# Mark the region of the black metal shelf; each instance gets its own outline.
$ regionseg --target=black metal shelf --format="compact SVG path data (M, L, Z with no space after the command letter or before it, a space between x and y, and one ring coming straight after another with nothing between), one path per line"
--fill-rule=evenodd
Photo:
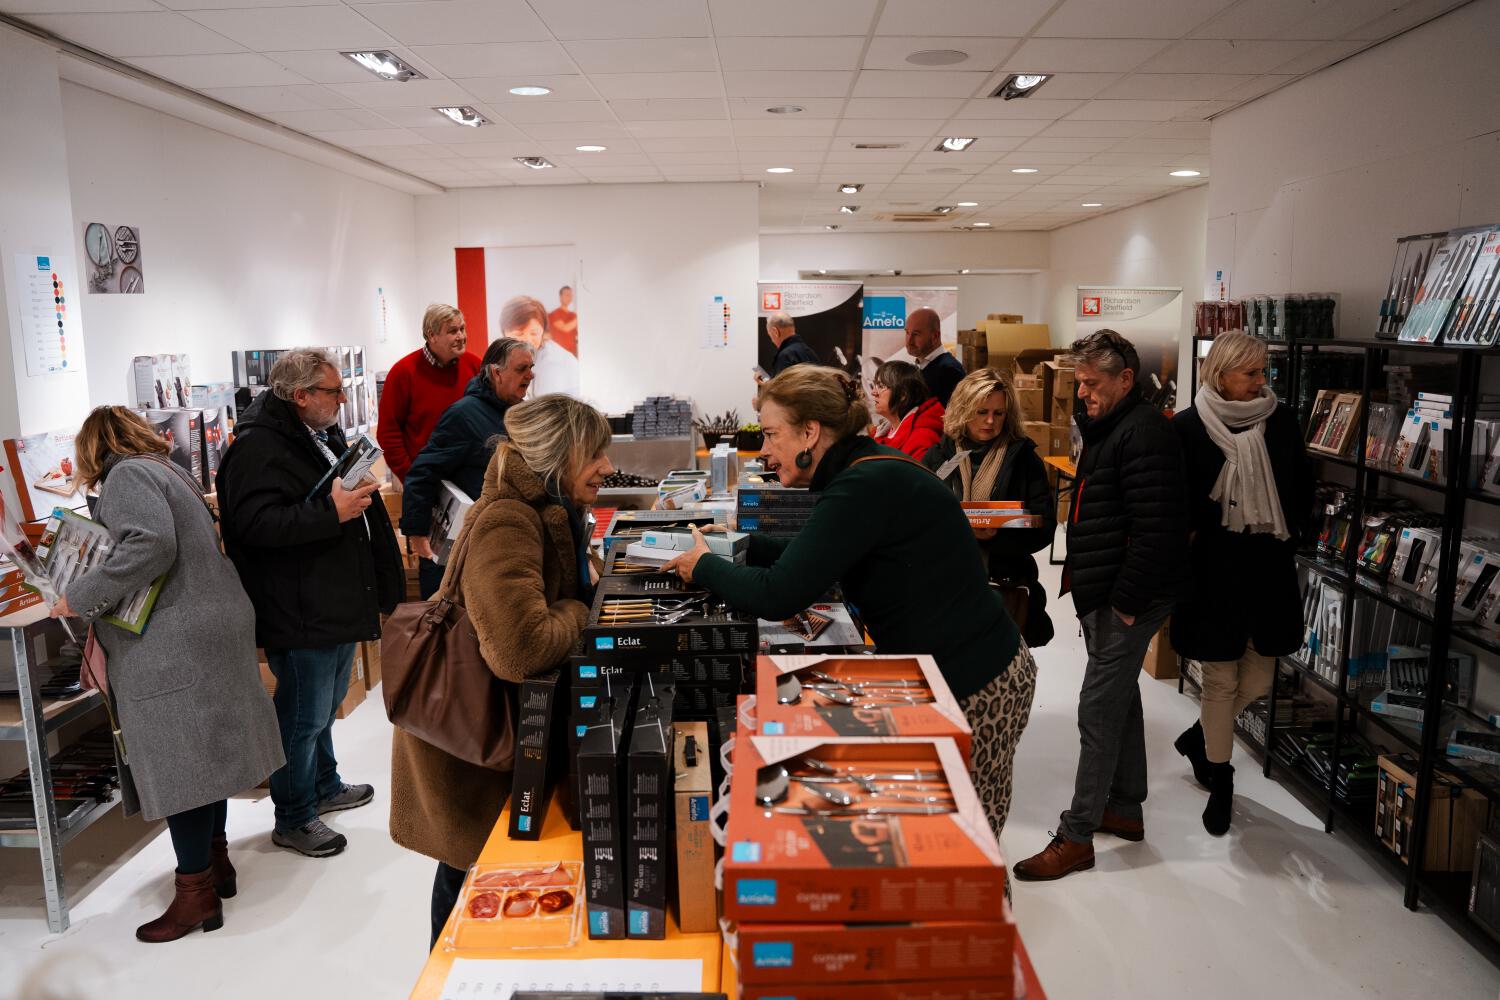
M1296 672L1310 679L1325 692L1341 702L1345 699L1345 695L1338 689L1337 685L1321 675L1308 665L1302 663L1295 656L1282 656L1279 661L1292 668Z

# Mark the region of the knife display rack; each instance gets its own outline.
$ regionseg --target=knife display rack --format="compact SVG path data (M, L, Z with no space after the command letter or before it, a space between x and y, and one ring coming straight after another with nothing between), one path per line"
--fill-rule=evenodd
M1500 337L1500 226L1486 225L1402 237L1397 240L1395 258L1385 294L1380 304L1377 337L1415 343L1475 347L1492 347Z

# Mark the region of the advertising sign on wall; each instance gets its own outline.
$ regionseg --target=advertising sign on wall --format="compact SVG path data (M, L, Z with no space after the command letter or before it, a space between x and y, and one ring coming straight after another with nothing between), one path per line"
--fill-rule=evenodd
M786 312L794 320L797 336L809 345L823 363L854 373L861 348L863 283L859 282L762 281L758 283L758 364L769 372L772 368L776 350L766 333L766 320L772 313Z
M1175 407L1180 332L1183 322L1180 287L1133 286L1077 286L1076 327L1080 337L1101 329L1111 329L1125 337L1135 346L1141 362L1140 384L1146 397L1167 408Z
M863 333L860 367L867 391L875 369L883 362L889 360L914 361L905 349L905 329L907 317L918 309L931 307L939 316L943 345L955 353L957 333L958 288L950 287L867 287L863 307Z

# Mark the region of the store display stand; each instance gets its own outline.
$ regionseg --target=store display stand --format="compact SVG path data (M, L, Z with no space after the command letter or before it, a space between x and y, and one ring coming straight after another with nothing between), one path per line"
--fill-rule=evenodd
M42 699L35 671L38 647L44 648L48 637L60 633L60 625L49 617L46 606L37 606L0 619L0 640L7 644L15 669L19 705L0 699L0 740L19 740L25 744L35 822L32 829L0 830L0 847L30 847L40 852L49 929L57 935L69 929L69 915L62 860L62 847L121 802L121 792L116 788L107 800L61 820L58 815L53 790L47 736L104 705L102 697L95 690L60 699Z

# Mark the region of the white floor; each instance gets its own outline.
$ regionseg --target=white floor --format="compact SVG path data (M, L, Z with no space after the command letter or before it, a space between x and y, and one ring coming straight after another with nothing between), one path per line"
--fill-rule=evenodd
M1237 772L1238 799L1233 834L1220 840L1206 835L1199 819L1204 799L1170 742L1195 716L1196 704L1167 683L1142 678L1153 771L1145 843L1129 844L1100 836L1097 868L1055 883L1015 884L1016 917L1047 992L1052 998L1210 997L1219 1000L1289 997L1465 1000L1500 996L1500 971L1467 945L1436 914L1406 912L1393 878L1342 837L1324 835L1319 822L1290 794L1248 765ZM161 947L136 943L132 928L159 913L170 896L171 847L167 836L116 816L102 822L67 849L74 926L58 938L47 934L35 853L0 850L0 1000L124 1000L342 997L405 998L424 960L432 863L393 846L385 831L389 781L389 728L377 699L370 699L334 731L346 778L376 783L377 804L330 818L352 843L346 854L330 860L305 860L270 845L270 801L249 797L230 803L230 838L240 877L240 896L226 903L225 928ZM1059 638L1037 655L1041 674L1030 724L1019 750L1014 808L1004 840L1008 855L1019 859L1041 848L1070 796L1077 749L1074 713L1083 650L1067 600L1053 603ZM122 862L105 864L132 843Z

